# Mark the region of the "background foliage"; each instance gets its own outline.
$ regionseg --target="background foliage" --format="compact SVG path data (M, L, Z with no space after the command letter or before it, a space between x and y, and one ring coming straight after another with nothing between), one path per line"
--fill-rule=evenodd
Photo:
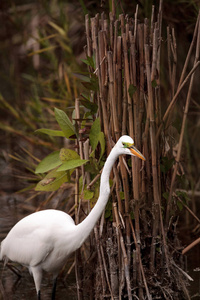
M97 77L93 72L95 68L95 58L86 56L85 14L93 15L104 12L108 15L112 7L112 1L91 2L87 1L74 1L70 3L62 1L1 1L1 12L2 26L0 30L1 46L0 75L0 110L1 146L2 150L0 160L2 170L1 195L18 191L22 189L33 207L41 208L54 206L61 209L71 209L72 214L76 214L76 205L66 195L76 182L74 168L89 160L91 164L86 164L85 171L90 173L94 180L103 166L105 148L105 139L98 119L94 122L98 107L97 103L91 101L91 95L95 95L98 91L99 86ZM198 69L195 80L184 139L184 145L181 160L181 168L179 176L180 186L185 191L178 191L182 202L177 202L180 210L187 204L193 209L194 213L198 213L198 204L195 192L199 192L199 170L200 164L199 157L200 143L198 138L199 134L199 96L198 79L200 74ZM168 1L163 2L163 43L167 45L167 25L173 27L176 34L177 54L176 81L180 76L185 58L192 39L194 28L198 13L198 1ZM144 17L150 18L153 4L157 13L159 5L159 1L136 1L135 3L127 1L118 1L116 5L116 13L117 17L122 13L134 17L136 5L139 4L138 19L143 21ZM162 52L161 83L162 114L169 105L171 95L168 59L166 53ZM174 152L180 133L183 112L186 96L186 89L181 91L171 122L172 126L170 142L174 141ZM78 145L74 146L73 139L80 136L84 139L89 138L92 151L89 157L83 162L81 154L77 154ZM171 157L163 156L160 167L163 178L170 178L175 159ZM82 192L82 200L91 200L94 204L98 194L98 182L91 192L84 189L86 184L80 180L80 195ZM187 230L196 226L196 221L186 216L184 211L180 216L183 220L188 219ZM112 219L111 203L108 203L105 217ZM129 93L132 97L135 92L135 86L130 86ZM189 201L187 190L192 192L192 201ZM49 191L48 196L44 196L40 191ZM163 197L168 199L170 193L166 192ZM59 202L53 202L59 194ZM79 116L76 104L80 107ZM71 147L71 153L65 149ZM121 191L121 198L124 199L124 195Z

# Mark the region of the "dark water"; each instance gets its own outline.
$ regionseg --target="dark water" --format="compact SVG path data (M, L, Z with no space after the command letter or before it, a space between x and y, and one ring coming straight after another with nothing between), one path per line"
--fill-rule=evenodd
M12 266L16 267L18 272L21 276L16 275L13 271L6 266L4 267L2 262L0 262L0 299L11 300L28 300L37 299L35 287L34 283L33 278L29 273L28 269L16 264L12 264ZM0 198L0 243L12 227L20 219L34 211L34 206L27 204L26 209L22 201L20 201L20 196L5 196ZM59 300L60 299L73 300L77 299L76 294L76 282L74 273L74 269L65 280L66 273L70 266L73 262L73 256L69 262L69 266L66 266L66 271L63 275L58 278L56 294L56 299ZM43 280L41 288L41 296L42 300L46 300L51 299L52 281L51 275L47 274L44 274ZM3 292L5 296L3 299Z

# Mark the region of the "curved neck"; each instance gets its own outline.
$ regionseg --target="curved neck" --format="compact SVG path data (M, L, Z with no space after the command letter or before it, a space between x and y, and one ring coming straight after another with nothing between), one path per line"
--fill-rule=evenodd
M110 192L109 179L110 174L113 166L115 162L119 155L115 150L115 146L111 151L104 165L100 181L100 190L99 197L94 207L87 217L79 224L75 227L77 227L77 237L79 237L80 243L80 245L76 248L79 248L89 235L100 217L108 201Z

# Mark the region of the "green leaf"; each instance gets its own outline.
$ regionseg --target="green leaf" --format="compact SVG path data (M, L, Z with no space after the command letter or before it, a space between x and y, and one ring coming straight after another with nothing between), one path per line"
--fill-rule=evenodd
M112 202L109 200L106 206L105 211L105 215L104 215L106 219L112 217Z
M134 93L136 92L137 88L137 87L132 84L130 84L129 87L128 92L130 97L132 98Z
M72 53L72 49L65 43L60 39L58 39L58 43L60 44L61 48L64 48L62 49L69 53L71 54Z
M66 36L66 31L62 28L56 24L50 21L47 23L54 28L60 35L65 36Z
M82 94L80 95L84 100L89 101L90 101L91 98L90 97L92 96L84 93L80 93Z
M162 173L166 173L166 171L164 165L160 164L160 169Z
M178 190L177 192L176 190L176 194L180 199L181 197L181 199L184 203L185 205L189 200L190 202L190 199L188 195L185 191Z
M54 152L53 152L47 156L40 162L36 168L35 173L44 173L57 167L62 164L62 162L59 157L59 155L60 151L56 151Z
M93 198L94 194L95 193L87 189L84 189L83 194L83 198L86 200L91 200Z
M99 140L99 134L101 131L100 125L100 121L98 117L94 122L91 128L89 137L91 146L92 146L92 149L95 150L98 144Z
M82 9L82 10L84 14L85 15L89 14L89 12L86 5L85 4L84 0L80 0L79 2L80 2Z
M99 174L99 169L98 165L96 161L96 159L95 159L90 156L90 163L88 163L85 167L85 171L90 173L91 174L97 176L95 175Z
M0 102L2 102L6 108L10 111L15 118L19 119L20 117L18 111L11 105L3 98L2 94L0 94Z
M49 51L54 49L58 47L57 45L53 45L55 46L51 46L43 48L33 52L29 53L29 56L34 56L32 55L39 54L45 52L49 52ZM26 77L28 77L27 75Z
M102 157L105 151L105 137L103 132L100 132L98 137L101 147L101 151L99 160L101 160Z
M162 157L160 167L162 173L167 173L172 167L175 162L175 159L173 158L169 159L168 157Z
M88 60L86 59L81 59L81 61L90 66L90 64Z
M165 200L168 200L169 196L169 192L164 192L162 195Z
M84 73L73 73L74 76L84 82L88 82L89 84L90 80L89 73L88 72L86 73L82 74ZM85 74L89 75L87 76L83 74Z
M98 106L97 104L92 102L88 100L82 99L80 99L81 104L86 108L90 110L92 114L95 114L97 112Z
M123 191L120 191L120 199L123 200L125 199L125 196Z
M98 91L99 87L98 77L94 74L93 73L89 75L92 77L89 77L89 82L84 80L84 82L80 82L87 88L85 89L96 91Z
M155 88L157 87L157 83L155 79L152 81L152 87Z
M87 161L88 163L88 160L76 159L71 159L73 160L69 160L63 163L57 170L58 171L64 171L74 169L86 163Z
M130 214L131 220L134 220L135 218L134 212L132 210Z
M84 87L88 90L91 90L96 92L97 90L98 92L98 84L95 82L81 82Z
M57 137L55 136L60 137L65 137L64 133L62 132L64 131L53 130L42 128L37 130L36 129L35 133L41 133L48 134L46 135Z
M81 159L80 158L79 154L75 151L70 149L62 148L60 151L60 156L59 156L61 161L64 162L71 160L77 159Z
M182 211L183 207L182 203L179 201L177 201L177 205L180 211Z
M91 128L89 137L91 146L92 146L93 153L91 153L91 156L94 155L94 152L98 144L99 142L101 146L101 151L99 161L100 161L105 151L105 137L103 132L101 132L101 130L100 121L98 117L94 122Z
M85 112L81 123L81 129L83 133L86 132L88 132L88 127L87 123L90 121L93 122L92 113L90 111L86 111L88 112Z
M86 64L90 66L94 69L95 69L95 63L93 57L91 57L87 56L87 59L82 59L82 61Z
M66 172L57 172L57 170L53 170L44 177L46 178L44 178L36 185L35 190L38 191L55 191L64 183L69 181L69 177L67 173L66 175Z
M112 214L111 210L105 210L105 215L103 216L107 219L110 218Z
M66 138L69 138L76 134L75 128L74 127L72 123L69 118L65 112L59 109L55 108L55 117Z

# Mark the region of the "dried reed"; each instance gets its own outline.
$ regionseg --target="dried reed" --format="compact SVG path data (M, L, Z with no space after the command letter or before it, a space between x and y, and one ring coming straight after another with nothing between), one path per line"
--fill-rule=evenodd
M107 154L109 154L112 144L123 134L128 134L134 138L136 145L144 154L147 162L142 162L136 158L132 158L131 174L123 157L119 158L119 170L116 165L113 169L114 184L112 190L113 212L113 221L104 224L104 236L102 221L100 228L95 227L95 240L101 280L95 286L95 299L102 299L106 297L113 299L124 299L122 292L128 295L128 299L135 297L141 299L152 299L159 295L165 299L174 298L178 291L180 299L189 297L181 268L175 266L173 254L170 248L174 241L169 241L168 234L170 227L171 210L173 205L172 198L175 187L175 182L181 151L185 126L192 88L194 73L199 65L199 48L200 22L198 18L193 40L177 87L176 82L176 67L178 62L176 50L177 46L174 29L167 28L167 44L169 79L170 103L162 119L161 117L162 103L160 94L161 82L160 71L161 67L162 25L162 0L157 15L153 6L151 21L145 19L143 23L138 21L138 6L136 7L135 20L131 19L127 16L121 15L117 19L113 0L113 10L108 20L104 13L98 14L93 18L86 16L85 21L87 43L86 52L89 57L95 56L96 70L94 71L98 79L99 91L93 95L93 101L98 102L98 113L107 144ZM171 186L167 183L167 176L161 172L160 161L165 149L165 126L177 98L179 94L189 79L190 81L180 137L178 153L173 171ZM186 77L186 68L196 40L196 54L193 68ZM103 235L107 240L106 248L108 253L104 252L103 242ZM161 196L169 189L168 202ZM124 201L120 196L120 191L124 191ZM82 147L79 142L79 152L82 153ZM87 179L88 188L92 187L93 181L90 185ZM174 278L173 273L179 275ZM162 209L166 207L166 212Z

